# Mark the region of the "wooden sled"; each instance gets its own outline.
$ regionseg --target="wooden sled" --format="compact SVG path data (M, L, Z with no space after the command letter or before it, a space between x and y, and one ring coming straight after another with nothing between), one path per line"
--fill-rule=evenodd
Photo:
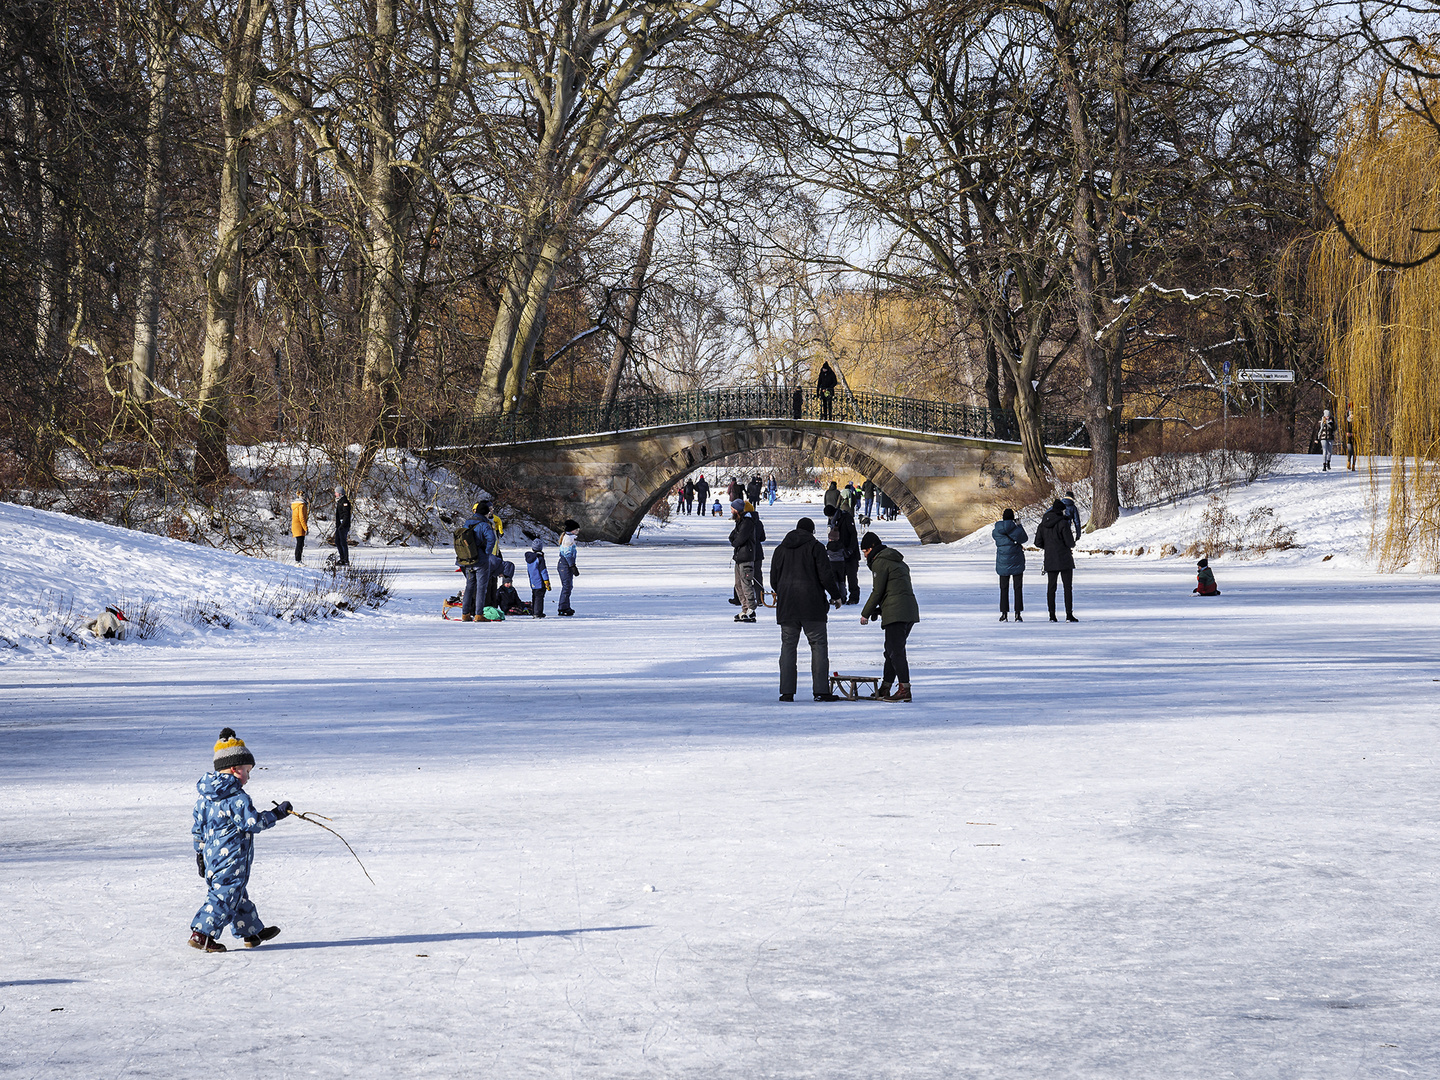
M855 701L864 700L878 700L878 689L880 677L876 676L834 673L830 677L831 692L847 700ZM870 686L871 693L865 696L860 693L861 684Z

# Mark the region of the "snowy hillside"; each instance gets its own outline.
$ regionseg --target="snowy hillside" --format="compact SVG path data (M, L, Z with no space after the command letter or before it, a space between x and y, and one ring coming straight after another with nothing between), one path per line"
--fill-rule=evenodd
M12 504L0 502L0 577L6 584L0 596L0 662L17 654L73 653L78 647L123 648L134 642L99 641L81 627L84 621L101 614L107 606L116 605L132 620L132 640L143 616L156 631L154 643L181 644L211 632L242 635L283 625L287 603L327 585L326 576L313 569L223 552L209 547ZM324 554L310 557L311 567L318 566Z
M1330 569L1375 569L1370 551L1372 487L1367 459L1360 459L1358 472L1345 472L1343 457L1336 457L1331 472L1321 472L1319 456L1283 455L1272 472L1248 484L1241 482L1211 488L1175 502L1124 510L1120 519L1109 528L1088 534L1076 545L1079 552L1156 560L1168 557L1194 558L1203 551L1184 555L1192 546L1201 546L1216 528L1253 537L1273 529L1296 546L1266 551L1239 551L1211 555L1211 562L1263 560L1266 564L1297 565L1326 562ZM1376 461L1377 490L1382 506L1388 495L1389 461ZM963 548L989 549L991 531L985 527L958 543ZM1033 511L1020 515L1032 537L1038 514Z

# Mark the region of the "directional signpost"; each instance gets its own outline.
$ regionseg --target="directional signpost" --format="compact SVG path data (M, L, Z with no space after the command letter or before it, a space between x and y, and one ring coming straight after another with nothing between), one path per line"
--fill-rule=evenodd
M1265 406L1264 389L1264 384L1283 383L1294 383L1294 372L1287 369L1237 369L1236 376L1236 382L1247 382L1260 384L1260 412L1263 419Z

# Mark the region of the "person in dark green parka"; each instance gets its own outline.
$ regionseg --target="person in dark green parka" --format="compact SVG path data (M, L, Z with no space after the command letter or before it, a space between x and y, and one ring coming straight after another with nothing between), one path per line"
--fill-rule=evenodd
M861 540L861 550L873 575L872 592L861 612L862 626L878 616L885 634L884 669L877 697L882 701L907 702L912 700L906 644L910 631L920 618L909 570L900 552L884 545L875 533L867 532ZM891 683L897 683L892 694Z

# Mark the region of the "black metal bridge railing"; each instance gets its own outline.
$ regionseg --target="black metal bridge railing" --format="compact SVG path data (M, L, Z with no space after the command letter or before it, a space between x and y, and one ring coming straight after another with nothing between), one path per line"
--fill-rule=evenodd
M746 388L707 390L618 399L607 416L602 404L549 407L497 416L443 418L426 424L426 442L432 450L463 445L503 444L706 422L737 420L829 420L897 430L1003 441L1019 440L1012 413L943 402L870 393L836 394L826 415L825 404L812 388L798 391ZM1088 433L1081 419L1053 416L1042 421L1042 440L1048 446L1089 447Z

